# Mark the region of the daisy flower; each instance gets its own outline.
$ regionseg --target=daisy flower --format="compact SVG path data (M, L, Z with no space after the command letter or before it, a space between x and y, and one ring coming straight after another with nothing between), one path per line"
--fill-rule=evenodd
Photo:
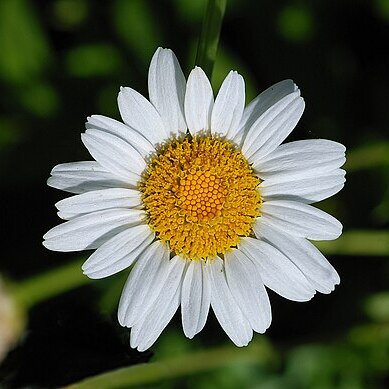
M247 346L255 332L264 333L271 323L271 309L266 287L292 301L309 301L316 292L330 293L339 282L338 273L309 240L332 240L340 236L343 227L334 217L310 205L338 193L345 183L345 172L339 168L345 161L345 146L323 139L304 140L281 144L297 124L304 110L304 102L296 85L290 80L281 81L263 92L245 107L245 87L243 77L233 70L225 78L215 99L209 80L201 68L195 66L186 81L177 59L171 50L158 48L151 61L148 78L149 100L129 87L120 88L118 104L123 123L104 116L94 115L88 118L82 140L94 160L55 165L48 181L49 186L76 194L57 203L58 215L67 221L45 233L43 244L49 249L63 252L96 249L83 265L84 274L93 279L101 279L134 265L122 292L118 312L119 324L131 328L130 345L140 351L146 350L154 343L180 306L184 333L189 339L203 329L211 306L222 328L237 346Z

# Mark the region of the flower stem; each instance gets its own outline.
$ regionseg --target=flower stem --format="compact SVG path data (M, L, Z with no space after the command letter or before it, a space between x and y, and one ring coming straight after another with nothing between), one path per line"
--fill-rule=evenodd
M226 0L209 0L205 13L203 21L202 29L199 40L195 64L202 68L209 78L211 78L219 41L220 32L226 6Z
M85 258L80 258L67 264L37 275L22 281L17 282L13 286L13 295L16 299L25 309L29 309L36 304L42 301L83 285L87 284L90 280L81 272L81 266Z
M357 230L352 230L344 233L336 241L326 241L314 242L317 247L326 254L350 255L385 256L389 255L389 231Z
M235 365L239 363L262 365L274 365L277 360L275 353L267 342L262 341L260 342L252 342L247 348L239 348L232 346L225 346L192 353L183 355L145 364L139 364L119 369L89 378L74 384L67 387L69 389L117 388L124 387L143 387L143 385L159 382L163 380L176 378L227 366Z
M388 166L389 164L389 142L381 142L378 143L367 145L354 149L347 152L347 160L344 168L347 172L374 168Z

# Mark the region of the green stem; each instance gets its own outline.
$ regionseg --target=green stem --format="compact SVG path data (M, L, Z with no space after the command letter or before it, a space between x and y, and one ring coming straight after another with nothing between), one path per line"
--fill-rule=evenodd
M381 143L368 145L362 147L351 150L347 153L347 160L344 169L349 172L349 171L353 171L366 169L389 165L389 142L379 142Z
M232 346L226 346L193 353L146 364L139 364L119 369L89 378L69 386L68 389L92 389L97 388L102 389L106 388L137 387L143 387L143 385L159 382L163 380L185 376L218 368L228 366L235 365L239 363L252 364L274 364L276 361L274 352L266 342L252 342L247 348L239 348Z
M200 66L208 76L210 78L211 78L219 41L220 32L225 11L227 0L209 0L204 17L203 22L202 29L199 40L196 58L196 65Z
M19 282L13 285L13 294L18 302L27 309L44 300L83 285L87 284L90 280L82 273L81 266L85 258L81 258L62 266L61 266Z
M370 256L389 256L389 231L355 230L343 233L341 237L334 241L325 241L315 242L315 245L326 254L352 255L357 256L361 256L365 255Z

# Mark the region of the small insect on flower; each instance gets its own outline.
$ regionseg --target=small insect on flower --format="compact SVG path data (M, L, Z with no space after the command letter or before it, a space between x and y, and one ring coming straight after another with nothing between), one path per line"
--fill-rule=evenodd
M309 240L332 240L340 236L342 227L338 220L310 204L334 195L344 186L345 172L339 168L345 163L345 147L338 143L324 139L304 140L281 144L297 124L304 110L304 102L296 85L290 80L281 81L263 92L245 107L245 87L243 77L233 70L227 75L215 99L209 80L201 68L195 66L187 81L172 50L158 48L151 61L148 80L149 100L129 87L120 88L118 103L123 123L104 116L94 115L88 118L82 141L95 160L61 164L53 168L47 185L76 194L57 203L58 215L67 221L45 233L43 244L50 250L65 251L96 250L83 265L83 271L89 278L100 279L119 272L135 263L123 290L117 316L122 326L131 327L130 345L143 352L153 344L181 305L183 331L189 339L203 329L211 306L225 332L237 346L248 345L254 332L264 333L271 323L271 308L265 286L291 301L309 301L316 292L330 293L339 282L339 275Z

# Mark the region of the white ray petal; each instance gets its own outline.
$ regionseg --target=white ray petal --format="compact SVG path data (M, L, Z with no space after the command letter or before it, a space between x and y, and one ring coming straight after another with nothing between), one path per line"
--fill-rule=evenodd
M148 225L140 225L129 228L113 237L97 249L85 262L82 267L84 274L93 279L98 279L106 277L119 272L132 265L132 264L144 250L145 248L149 246L154 238L154 234L150 229Z
M253 332L248 320L244 315L236 302L230 289L227 283L223 262L220 258L212 259L210 265L205 267L209 274L211 285L211 305L216 317L224 331L237 346L246 346L252 338Z
M137 261L128 278L122 293L119 305L118 314L119 323L123 326L131 327L143 314L151 300L159 293L158 286L163 283L164 278L167 277L167 272L168 268L166 265L169 259L169 250L165 244L158 240L148 248Z
M245 87L243 77L235 71L230 71L221 86L216 98L211 117L211 127L212 133L227 137L229 139L233 139L239 127L239 124L241 120L244 108L245 100Z
M267 243L253 238L246 237L241 239L238 248L252 260L257 267L263 281L266 286L285 298L295 301L308 301L315 295L315 289L303 274L290 260L274 247Z
M96 129L107 132L118 137L122 139L128 143L132 146L140 153L143 158L150 156L151 154L155 152L155 149L150 142L142 135L133 128L129 126L111 118L105 116L99 115L93 115L87 118L86 129Z
M184 115L184 100L186 85L186 81L178 61L172 50L166 49L158 48L153 56L150 65L148 79L149 97L151 102L157 110L160 115L166 130L169 135L178 135L185 132L187 128Z
M99 130L91 129L86 131L86 133L82 134L82 141L92 156L106 169L123 179L128 179L132 184L136 184L140 180L140 176L146 167L146 163L139 153L130 145L121 139L111 134Z
M264 239L279 250L287 257L303 272L306 277L319 292L324 293L329 293L334 290L335 285L339 284L340 280L339 276L333 267L314 245L307 240L303 238L294 237L281 231L258 222L254 224L254 231L258 239Z
M260 333L264 333L271 323L271 308L268 296L256 266L253 263L244 253L237 249L233 249L224 256L225 267L227 280L231 292L243 313L249 321L253 330Z
M287 233L296 236L314 240L332 240L338 238L342 232L342 226L339 221L327 213L312 206L294 201L281 200L265 201L261 207L261 221L271 226L281 229Z
M58 210L58 214L61 218L69 220L82 215L85 214L102 210L114 208L136 208L142 205L141 194L137 189L118 188L109 188L100 190L92 191L67 198L56 203L55 205Z
M191 134L194 135L199 132L205 130L209 130L211 127L211 115L214 102L212 87L205 73L201 68L196 66L191 72L188 79L186 90L184 107L185 109L185 115L188 128Z
M305 105L304 101L300 95L300 90L296 91L284 97L272 106L259 117L249 130L246 136L243 144L242 151L245 156L250 162L255 164L279 146L295 127L303 113Z
M52 169L51 174L52 175L47 182L48 186L66 191L72 193L83 193L100 189L116 187L125 188L129 188L134 187L127 180L123 180L105 169L97 162L93 161L80 161L82 162L65 163L57 165Z
M132 347L136 347L140 351L144 351L150 347L157 339L163 330L170 321L177 310L179 305L182 280L184 271L186 264L186 260L177 256L167 261L167 276L158 287L159 292L151 302L146 309L147 311L142 320L137 321L131 331L131 336L130 341Z
M126 87L121 87L118 97L118 103L120 112L124 122L148 139L151 144L156 145L163 143L168 136L168 132L165 129L165 127L159 114L152 104L143 96L132 88Z
M322 139L317 139L313 140L304 140L287 143L281 145L263 159L256 162L253 165L261 179L271 179L278 182L282 180L309 177L333 171L343 165L345 161L345 148L342 144L328 140Z
M262 197L264 201L273 200L291 200L309 204L323 200L337 193L343 188L345 181L345 171L341 169L335 169L335 170L327 173L319 174L309 177L292 178L283 180L271 179L266 180L261 184L260 191Z
M203 267L208 265L203 261L192 260L187 268L182 286L181 297L182 324L185 335L189 338L193 338L196 334L202 330L206 322L210 305L211 293L210 282L208 278L208 274Z
M245 107L237 133L233 140L239 145L241 146L249 130L256 120L266 111L272 106L287 95L296 91L297 87L292 80L289 79L278 82L267 89L260 94Z
M43 236L44 240L43 245L50 250L67 252L70 251L78 251L96 248L118 233L132 226L140 224L145 216L145 212L141 210L129 209L109 209L95 212L84 215L61 224L51 229Z

